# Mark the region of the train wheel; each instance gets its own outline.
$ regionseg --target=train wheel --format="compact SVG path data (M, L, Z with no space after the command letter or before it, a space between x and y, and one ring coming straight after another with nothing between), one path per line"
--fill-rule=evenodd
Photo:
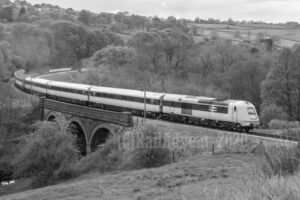
M239 125L241 124L237 124L234 129L236 131L241 132L239 133L243 132L243 130L241 126Z

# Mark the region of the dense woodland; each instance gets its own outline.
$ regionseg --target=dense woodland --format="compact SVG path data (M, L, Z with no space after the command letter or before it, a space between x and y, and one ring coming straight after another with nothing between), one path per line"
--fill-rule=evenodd
M28 72L38 73L51 68L68 67L78 68L83 67L82 60L86 60L97 68L108 68L112 75L118 76L118 80L115 86L139 89L146 89L154 91L216 97L220 99L243 99L252 102L261 114L266 123L275 117L282 119L300 120L300 63L299 59L300 49L297 45L292 48L274 49L266 48L266 43L260 42L262 36L258 34L257 41L247 44L236 44L229 40L223 39L212 33L211 37L199 42L195 42L195 23L215 23L211 20L201 20L197 17L194 21L176 18L171 16L166 19L139 16L127 12L111 13L93 13L85 10L77 11L70 8L66 9L47 4L40 4L32 5L24 1L16 1L2 0L0 4L0 58L0 77L3 83L8 80L16 69L24 69ZM101 84L101 80L97 81L97 77L91 77L92 84ZM231 18L226 23L230 24L235 23Z
M85 10L77 11L70 8L66 9L47 4L32 5L24 1L15 1L3 0L0 5L0 50L0 61L1 65L0 78L4 81L11 77L13 72L17 69L24 69L29 72L39 72L51 68L66 67L83 68L81 60L86 59L96 67L108 67L111 72L122 74L119 78L120 87L125 87L157 91L172 92L195 95L211 96L223 99L227 98L248 100L254 104L262 115L269 121L270 115L276 113L277 117L293 120L299 120L300 116L300 74L299 47L270 50L266 48L265 43L259 43L259 34L256 43L242 44L235 44L229 40L225 40L212 33L211 37L199 42L195 42L195 23L213 23L211 19L206 21L196 18L193 24L191 20L179 19L171 16L165 20L157 17L143 17L126 12L112 13L93 13ZM228 19L227 24L235 23L232 19ZM100 84L102 81L94 81L93 84Z

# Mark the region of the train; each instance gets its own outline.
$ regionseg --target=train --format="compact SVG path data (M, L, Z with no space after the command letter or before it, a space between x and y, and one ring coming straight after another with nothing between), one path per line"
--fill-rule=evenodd
M107 87L93 86L89 85L48 80L35 75L28 76L24 75L24 71L15 71L15 86L24 92L39 96L44 96L49 99L96 108L120 112L130 112L136 116L145 116L152 118L192 124L206 125L212 127L249 132L249 131L260 125L259 118L254 105L247 101L239 100L220 100L208 97L174 94L135 90Z

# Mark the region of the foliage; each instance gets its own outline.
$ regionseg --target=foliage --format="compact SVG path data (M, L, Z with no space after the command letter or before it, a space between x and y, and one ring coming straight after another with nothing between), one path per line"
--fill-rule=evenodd
M71 175L70 166L77 161L78 157L78 151L75 146L75 138L71 134L67 134L64 128L56 124L48 122L37 122L33 127L34 132L27 137L24 142L23 150L19 154L16 159L16 165L15 177L27 177L29 176L34 178L34 184L38 186L47 185L52 183L56 180L60 178L65 178Z
M91 17L92 17L90 12L86 10L81 10L78 16L78 21L82 22L84 25L89 25L91 21Z
M44 30L32 25L24 24L16 24L13 28L12 36L14 39L11 45L13 55L12 62L16 64L16 66L20 68L24 68L31 71L40 69L45 68L50 65L51 60L53 51L53 41L52 34L48 31Z
M164 137L164 134L160 132L159 128L152 125L147 125L143 127L135 129L134 131L128 134L132 134L131 137L139 138L138 146L134 146L137 144L133 144L134 148L126 152L124 157L123 166L124 168L135 169L148 168L157 167L168 164L168 163L172 162L171 151L167 147L167 142Z
M96 52L93 57L93 61L95 62L95 65L99 65L103 64L105 65L109 65L115 68L126 65L129 65L134 61L135 57L135 51L133 48L123 47L108 46L102 50Z
M283 129L294 128L298 128L300 125L299 121L292 121L282 120L274 119L269 122L269 128L274 129Z
M277 106L273 104L266 106L262 108L261 117L261 119L265 126L267 126L271 120L275 119L282 120L286 120L288 117L288 115L284 112L282 108Z
M261 165L261 170L268 176L287 176L295 173L298 171L300 164L300 159L298 151L296 147L275 146L271 146L271 147L266 148L261 156L262 160Z
M5 7L1 8L0 13L0 18L2 21L11 22L13 21L13 7L9 6L7 7Z
M86 51L87 33L85 29L81 26L74 23L69 22L65 21L60 21L53 23L50 27L54 36L55 45L57 52L55 56L55 64L56 66L59 62L62 68L64 66L68 67L78 63L80 59L85 58L86 56Z
M118 148L118 136L114 135L106 140L105 144L99 149L83 158L77 162L74 168L77 173L85 173L92 170L97 170L101 172L113 171L119 168L123 158L124 152L119 149Z
M254 58L250 58L243 61L238 62L231 67L226 74L228 76L224 78L228 81L224 86L227 86L226 90L230 93L231 98L236 99L246 99L257 107L259 107L261 103L260 94L260 90L256 89L260 87L260 83L264 80L266 73L266 67L263 67L259 60Z
M120 33L120 34L124 33L124 31L128 29L128 26L126 24L122 23L118 23L114 24L111 28L111 31L116 33Z
M7 160L0 160L0 183L6 181L10 181L12 178L13 171L13 167L12 163L11 163ZM0 146L0 150L2 150L1 148ZM1 154L0 156L1 158Z
M300 82L300 71L299 69L300 61L299 57L300 53L300 47L294 49L285 48L281 51L276 61L273 65L268 74L266 80L262 84L262 90L263 106L273 104L280 105L285 113L287 113L289 118L292 120L298 120L300 117L300 92L299 88Z
M159 131L159 129L155 127L150 125L146 125L145 127L139 128L134 128L119 135L115 135L109 138L105 144L101 148L94 152L83 158L76 164L74 169L78 173L85 173L92 170L97 170L101 172L105 172L119 170L129 170L147 168L154 167L158 167L167 164L171 162L171 151L164 146L166 142ZM139 144L141 146L135 146L135 143L132 143L132 140L126 140L129 138L134 138L142 138ZM154 146L158 144L162 146Z

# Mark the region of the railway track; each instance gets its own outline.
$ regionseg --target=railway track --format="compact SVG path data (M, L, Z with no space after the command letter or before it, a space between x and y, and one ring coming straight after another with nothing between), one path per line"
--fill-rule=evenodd
M245 132L233 130L225 129L218 128L205 125L198 124L186 123L176 121L164 120L158 120L158 121L166 123L182 125L209 129L211 130L215 130L224 132L224 134L226 133L230 133L241 134L247 136L254 137L252 136L258 137L264 139L274 139L278 141L294 142L297 143L300 139L300 137L296 137L284 135L278 135L267 133L262 133L257 131ZM138 119L143 120L143 117L138 116L133 116L136 118L140 118ZM157 121L157 119L147 118L147 121L151 120L156 121Z
M265 137L277 139L290 141L294 141L298 142L300 138L298 137L287 136L281 135L268 134L264 133L256 132L250 132L245 134L258 136L263 137Z

